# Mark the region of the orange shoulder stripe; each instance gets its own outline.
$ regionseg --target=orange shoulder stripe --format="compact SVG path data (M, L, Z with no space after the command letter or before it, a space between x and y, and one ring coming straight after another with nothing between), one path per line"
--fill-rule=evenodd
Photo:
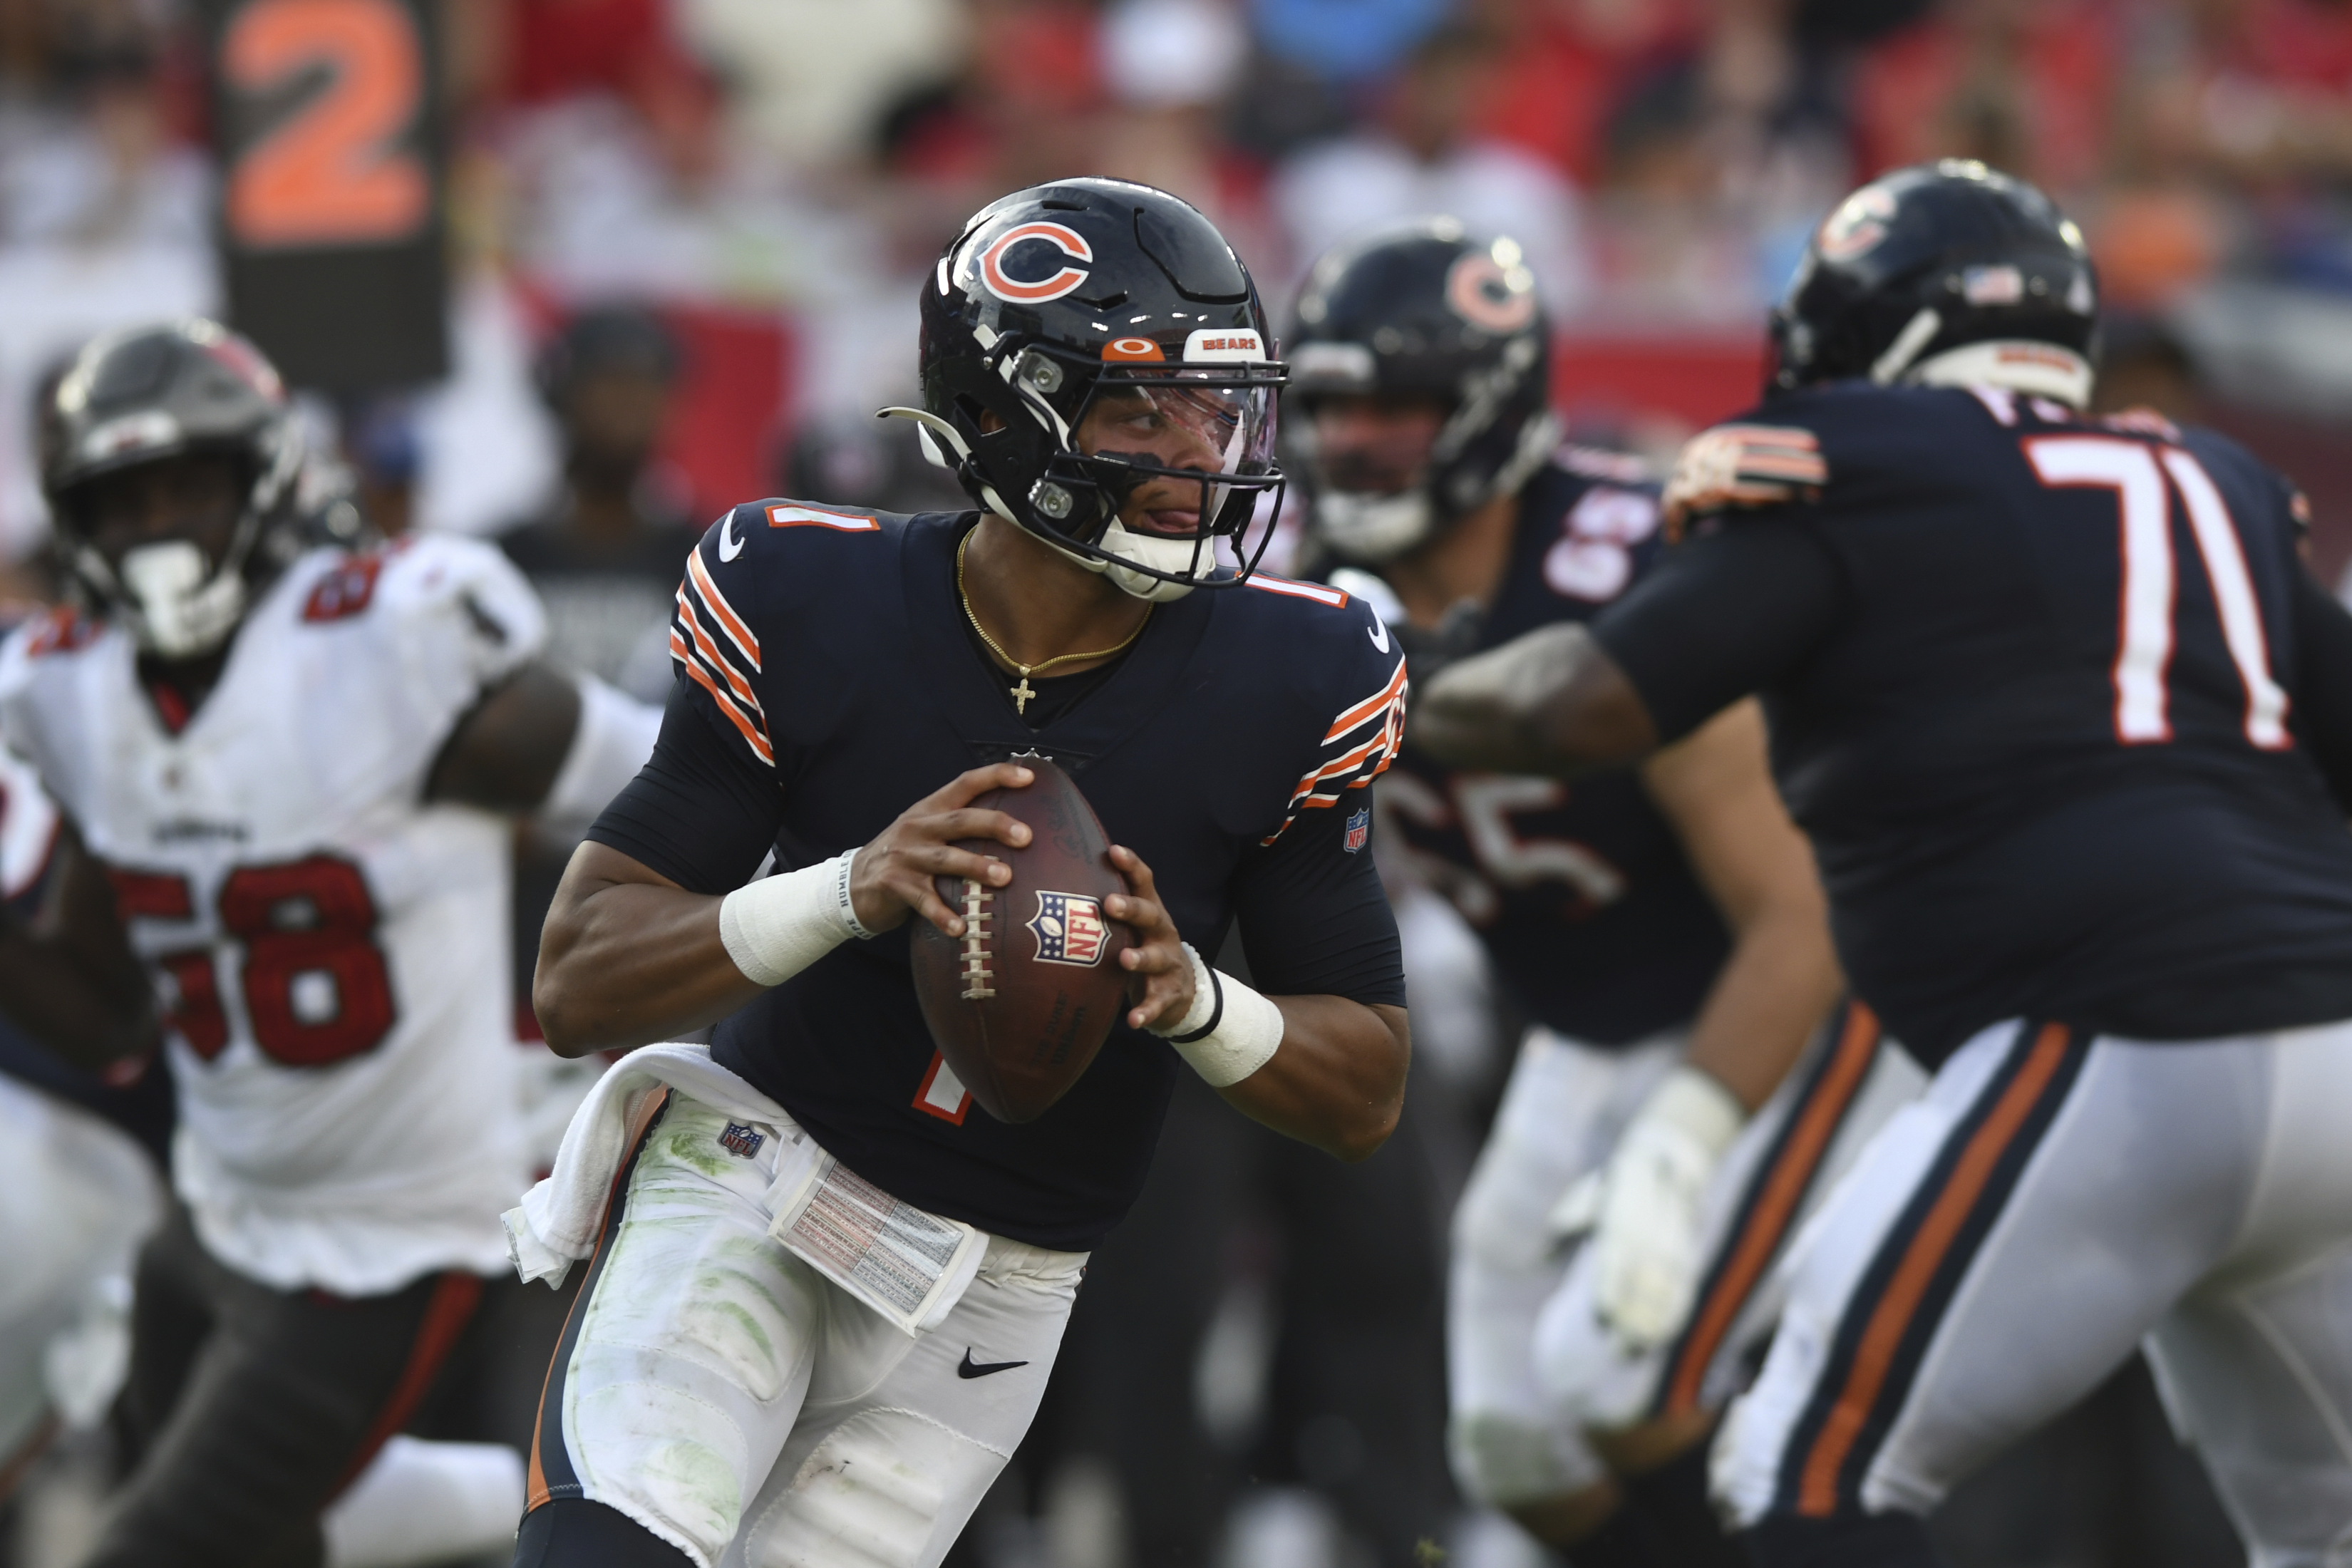
M704 563L698 545L688 557L688 581L718 622L720 629L737 647L756 672L761 668L758 638L731 608Z
M1338 717L1323 739L1328 744L1370 720L1380 709L1401 694L1406 683L1406 661L1400 658L1389 679L1378 692L1344 710Z
M767 738L758 726L739 710L731 700L701 668L698 660L682 660L680 668L712 696L722 712L743 736L760 760L773 766L772 750Z

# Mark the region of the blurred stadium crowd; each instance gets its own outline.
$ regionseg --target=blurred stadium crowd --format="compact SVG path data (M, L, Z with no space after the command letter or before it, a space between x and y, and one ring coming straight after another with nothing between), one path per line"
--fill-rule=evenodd
M870 415L911 388L917 284L967 214L1001 192L1066 174L1118 174L1188 197L1233 237L1281 320L1305 265L1335 239L1382 219L1440 211L1521 240L1562 330L1556 391L1576 438L1654 456L1753 396L1763 313L1825 209L1859 179L1931 156L1973 156L2037 181L2084 224L2111 304L2109 384L2162 402L2187 399L2296 475L2319 508L2322 563L2337 570L2352 541L2328 530L2352 503L2352 4L2343 0L446 0L436 42L450 173L453 375L442 384L348 389L309 404L378 526L497 532L548 596L559 657L646 697L666 687L665 605L692 527L734 500L770 492L912 509L961 499ZM1424 1080L1396 1155L1344 1176L1267 1146L1202 1103L1172 1113L1163 1179L1136 1216L1165 1274L1105 1272L1099 1340L1075 1327L1066 1394L975 1527L971 1560L1008 1565L1192 1562L1241 1495L1256 1563L1393 1562L1452 1506L1438 1445L1438 1237L1500 1078L1509 1026L1444 976L1476 969L1467 935L1423 900L1405 906ZM0 0L0 595L47 596L28 415L41 381L95 331L221 306L206 89L192 0ZM2028 1539L2053 1563L2154 1562L2116 1531L2085 1543L2081 1509L1985 1537L1988 1562ZM2211 1522L2187 1503L2176 1520L2102 1470L2077 1487L2192 1562ZM522 845L518 936L524 964L569 841ZM1426 1244L1385 1254L1335 1227L1366 1204ZM1195 1437L1137 1430L1134 1411L1190 1404ZM1462 1563L1529 1561L1475 1531L1448 1538ZM2187 1461L2158 1455L2141 1469L2200 1488ZM1341 1397L1376 1372L1384 1404Z
M446 6L440 47L458 298L456 381L343 401L344 448L398 521L490 531L541 506L556 464L554 436L528 376L535 344L572 309L623 300L655 305L684 349L657 479L685 515L781 485L795 440L834 486L887 483L866 416L909 383L913 280L963 215L1002 190L1073 171L1131 176L1188 196L1233 237L1279 312L1305 263L1336 237L1382 217L1440 209L1521 239L1570 339L1559 371L1570 415L1648 449L1738 405L1753 384L1758 319L1822 210L1856 179L1930 155L1969 154L2037 180L2086 225L2114 306L2168 327L2224 393L2295 413L2352 408L2352 6L2315 0L469 0ZM205 90L192 6L180 0L0 0L0 556L25 558L44 527L24 445L26 399L44 369L100 326L216 303ZM2331 477L2304 474L2323 504Z

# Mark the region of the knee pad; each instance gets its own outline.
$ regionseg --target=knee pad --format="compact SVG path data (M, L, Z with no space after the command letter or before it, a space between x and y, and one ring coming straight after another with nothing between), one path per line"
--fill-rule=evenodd
M1826 1520L1776 1513L1769 1516L1741 1537L1757 1568L1942 1568L1920 1519L1906 1512L1842 1514Z
M1466 1497L1484 1505L1505 1509L1542 1500L1598 1483L1607 1473L1596 1456L1570 1435L1534 1425L1510 1414L1475 1411L1457 1414L1448 1425L1448 1457L1457 1483Z
M541 1505L524 1516L518 1532L513 1568L695 1568L690 1558L677 1548L661 1540L613 1508L579 1499L558 1499Z

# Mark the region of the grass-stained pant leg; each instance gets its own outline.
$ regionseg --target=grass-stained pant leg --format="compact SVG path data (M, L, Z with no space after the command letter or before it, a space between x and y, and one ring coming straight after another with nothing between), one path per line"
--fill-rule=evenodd
M993 1237L974 1283L942 1323L915 1342L828 1285L827 1333L798 1424L724 1568L937 1568L1011 1456L1036 1414L1083 1272L1085 1255L1054 1252Z
M789 1436L813 1368L823 1301L819 1279L769 1237L766 1196L784 1135L762 1127L749 1158L722 1143L726 1118L673 1092L653 1104L609 1205L603 1236L550 1372L529 1472L528 1510L554 1499L581 1498L613 1509L709 1568L733 1540L746 1507Z
M724 1115L673 1093L637 1142L549 1379L530 1472L530 1507L570 1497L606 1505L706 1568L748 1561L925 1568L941 1558L1034 1415L1084 1259L992 1239L976 1280L940 1328L912 1338L834 1286L770 1237L767 1194L792 1127L732 1128Z

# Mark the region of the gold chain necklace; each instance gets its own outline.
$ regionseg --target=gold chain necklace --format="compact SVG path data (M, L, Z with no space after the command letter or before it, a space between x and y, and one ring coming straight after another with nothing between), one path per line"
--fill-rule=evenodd
M1025 715L1025 703L1040 694L1028 685L1028 677L1063 664L1104 658L1122 652L1136 641L1149 622L1153 606L1147 605L1145 616L1132 633L1114 646L1097 651L1060 655L1033 665L1022 663L1009 655L983 626L973 609L965 588L964 558L972 534L967 532L959 543L956 557L956 584L960 600L971 627L984 644L1000 660L1017 668L1020 680L1007 690L1016 703L1016 712Z

